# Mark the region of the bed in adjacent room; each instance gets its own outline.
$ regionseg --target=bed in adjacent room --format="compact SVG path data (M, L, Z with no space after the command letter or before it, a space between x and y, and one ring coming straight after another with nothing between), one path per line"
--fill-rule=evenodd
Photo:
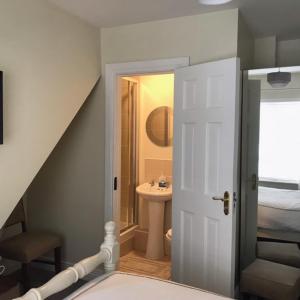
M259 187L258 198L258 227L264 229L287 231L293 231L300 232L300 190L293 190L281 189L265 187Z

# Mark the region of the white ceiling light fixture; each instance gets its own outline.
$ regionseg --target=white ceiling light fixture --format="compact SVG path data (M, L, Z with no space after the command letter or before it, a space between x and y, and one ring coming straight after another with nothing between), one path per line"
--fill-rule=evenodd
M199 3L205 5L220 5L228 3L232 1L233 0L198 0Z

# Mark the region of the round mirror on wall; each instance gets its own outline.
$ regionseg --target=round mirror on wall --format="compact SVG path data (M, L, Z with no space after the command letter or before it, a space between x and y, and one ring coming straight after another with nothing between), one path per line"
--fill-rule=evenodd
M173 113L172 108L166 106L162 106L153 110L149 115L146 122L146 130L148 138L156 145L162 147L167 147L172 145L173 135Z

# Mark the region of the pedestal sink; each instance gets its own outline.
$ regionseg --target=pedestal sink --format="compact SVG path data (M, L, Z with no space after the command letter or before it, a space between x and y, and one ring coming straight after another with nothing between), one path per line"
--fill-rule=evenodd
M147 246L146 257L150 259L159 259L163 258L164 254L164 216L165 202L172 200L172 185L166 188L162 188L158 186L158 184L151 185L150 183L144 183L136 188L137 193L144 199L148 201L149 207L149 228Z

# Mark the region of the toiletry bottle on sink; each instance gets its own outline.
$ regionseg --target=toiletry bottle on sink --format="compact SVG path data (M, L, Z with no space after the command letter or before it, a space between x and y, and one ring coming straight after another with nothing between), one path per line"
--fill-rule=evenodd
M162 174L159 178L159 184L158 182L159 186L160 187L164 187L164 188L168 187L168 182L167 184L166 176L165 176Z

